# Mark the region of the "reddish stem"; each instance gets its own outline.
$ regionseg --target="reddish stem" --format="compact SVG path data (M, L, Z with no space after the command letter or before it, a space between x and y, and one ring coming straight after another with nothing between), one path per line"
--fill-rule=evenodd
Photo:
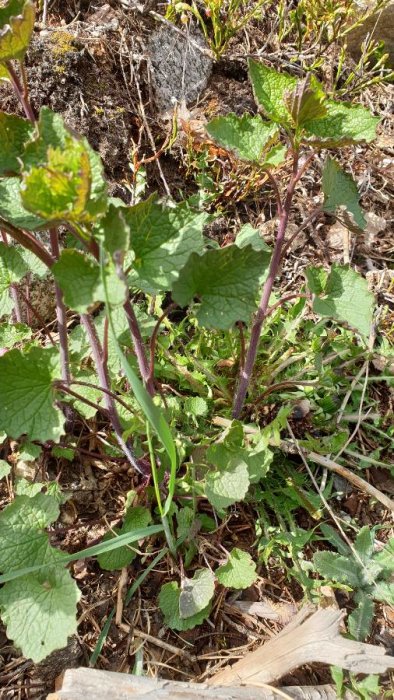
M123 439L121 423L113 397L111 396L110 381L108 371L107 364L104 360L103 349L100 342L93 322L90 316L86 314L81 314L80 318L87 334L98 376L100 385L104 390L104 399L110 420L118 443L131 465L140 473L146 475L136 458Z
M56 307L56 311L60 346L59 350L60 354L61 373L62 379L66 385L69 385L71 381L71 377L69 365L68 335L67 332L67 319L66 308L64 304L62 291L59 286L55 283ZM54 228L50 228L50 237L51 251L54 258L58 260L60 253L58 235L58 231Z
M129 298L125 303L123 308L126 314L127 319L135 353L137 358L138 364L142 379L149 394L153 397L155 393L154 383L148 362L143 340L137 319L132 305Z
M6 65L14 91L17 97L21 104L26 116L32 123L36 123L36 118L33 110L30 103L27 93L27 86L22 84L11 62L7 60Z
M300 172L298 169L298 153L294 154L293 172L287 190L283 204L279 210L280 214L277 235L273 254L271 260L267 279L264 285L260 303L252 327L249 347L246 356L244 365L241 369L237 390L235 395L232 414L235 419L239 418L243 407L250 382L256 358L262 327L267 314L269 301L272 291L276 276L279 270L285 237L290 211L293 196L296 185L300 177ZM303 172L305 168L304 162L302 168Z

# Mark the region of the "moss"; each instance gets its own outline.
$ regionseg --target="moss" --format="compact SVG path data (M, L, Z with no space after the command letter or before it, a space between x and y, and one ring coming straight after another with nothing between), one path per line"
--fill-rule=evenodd
M51 47L53 55L56 59L60 59L66 56L71 53L76 53L77 49L75 45L75 37L71 33L64 31L59 30L52 33L50 39Z

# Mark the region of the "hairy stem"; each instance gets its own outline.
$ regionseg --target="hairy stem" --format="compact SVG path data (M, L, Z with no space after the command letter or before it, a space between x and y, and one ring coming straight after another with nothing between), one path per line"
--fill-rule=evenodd
M122 434L122 429L115 402L111 394L110 382L107 365L103 355L103 350L94 325L90 316L86 314L80 314L81 323L85 329L87 334L97 372L99 379L100 385L104 390L104 399L110 420L118 443L131 465L140 473L144 476L146 475L135 456L124 441Z
M293 174L289 183L284 201L279 210L280 214L277 235L273 254L271 259L268 276L264 285L260 302L252 328L250 341L244 364L240 372L239 381L233 404L233 418L238 419L241 413L249 386L256 358L262 327L267 314L269 301L276 276L279 270L282 253L292 200L296 184L299 178L299 173L297 167L298 159L295 157Z
M32 123L36 123L36 118L27 95L27 86L22 84L11 62L7 60L6 65L10 78L13 89L24 111L26 116Z
M66 385L70 384L71 378L69 364L68 336L67 331L67 319L66 308L63 299L63 294L59 286L55 282L56 312L60 345L59 351L60 353L61 373L62 379ZM58 260L60 253L58 235L58 231L54 228L50 228L50 237L51 251L54 258Z
M125 303L123 308L126 314L127 319L135 353L137 358L139 368L143 381L148 392L152 396L154 396L155 392L153 377L151 373L145 349L143 340L137 319L130 298Z

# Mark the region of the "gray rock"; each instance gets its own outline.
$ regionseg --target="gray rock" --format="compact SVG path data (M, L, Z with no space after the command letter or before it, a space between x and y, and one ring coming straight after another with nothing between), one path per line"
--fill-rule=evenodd
M188 105L196 101L206 86L212 69L213 62L205 43L203 35L197 31L192 34L183 32L167 24L150 36L148 47L152 70L152 80L157 104L160 110L164 112L172 109L176 103L184 102Z
M361 44L369 33L375 41L385 41L385 48L389 55L388 65L394 69L394 0L390 0L384 9L368 18L361 26L355 28L348 36L348 48L356 60L361 56ZM361 7L363 11L377 3L375 1L367 0L363 0Z

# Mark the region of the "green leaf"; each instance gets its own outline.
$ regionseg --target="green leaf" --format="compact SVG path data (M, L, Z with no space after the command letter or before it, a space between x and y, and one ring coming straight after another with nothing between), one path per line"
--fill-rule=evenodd
M341 266L334 264L331 269L324 291L324 296L313 298L313 309L315 313L323 317L328 317L345 322L358 331L365 339L369 338L372 323L375 300L373 294L369 291L367 281L360 275L347 266Z
M354 546L363 563L368 563L373 553L374 545L374 531L367 526L363 526L358 533L354 543Z
M321 84L309 74L305 79L297 81L296 87L292 90L285 93L285 103L292 118L293 123L295 127L302 127L305 122L316 119L320 119L326 115L327 111L325 104L326 97Z
M3 62L14 59L22 59L26 51L33 31L35 18L35 8L34 3L29 0L8 0L5 6L0 8L0 62Z
M30 212L24 208L21 198L21 185L18 177L10 177L0 180L0 217L17 227L31 231L45 227L46 221Z
M26 209L50 222L68 221L73 222L82 222L86 219L85 212L89 198L91 183L90 163L88 154L82 143L70 136L65 139L64 148L56 148L48 146L45 162L33 167L23 174L21 193L22 203Z
M121 529L115 528L113 532L109 532L103 537L103 542L111 540L117 535L135 531L139 529L147 527L151 521L151 515L148 509L141 506L128 509ZM136 551L127 546L123 546L111 551L99 554L97 558L101 568L105 570L119 570L129 565L134 560L137 555Z
M201 569L196 571L192 579L186 578L182 581L182 586L179 598L179 614L181 619L185 619L193 617L205 610L209 604L214 594L215 586L215 578L212 572L208 569Z
M264 161L264 155L272 144L277 139L279 132L275 124L269 124L262 119L259 115L253 116L244 114L241 118L231 113L225 116L221 116L214 119L206 126L208 133L218 144L227 150L234 152L237 157L242 160L258 163Z
M380 120L379 117L374 117L369 110L360 105L356 105L345 103L339 103L332 100L326 100L324 104L327 110L327 114L323 118L313 119L304 123L304 128L308 137L308 141L316 142L325 148L349 145L361 142L370 142L376 138L376 127Z
M393 574L394 570L394 538L393 536L385 546L382 551L378 553L374 556L374 560L381 566L383 570Z
M101 279L100 266L88 255L74 249L67 249L62 251L59 260L53 265L52 269L55 279L63 292L65 304L79 313L86 313L90 305L96 302L105 300L105 294ZM106 270L109 298L109 302L114 305L122 305L126 299L126 287L123 281L119 279L115 272L107 267Z
M61 115L54 113L48 107L43 107L40 112L37 137L26 146L23 158L23 181L25 185L24 199L34 211L43 209L42 213L49 220L59 218L81 223L87 223L104 214L107 208L107 190L103 175L100 157L93 150L85 138L77 138L65 125Z
M345 584L353 588L359 588L362 584L362 579L359 568L355 560L332 552L325 551L321 552L316 552L313 556L313 561L318 573L326 579Z
M74 461L75 455L75 450L72 448L58 446L54 445L51 450L51 454L56 458L60 459L64 459L70 462Z
M174 581L163 585L159 595L159 606L164 616L164 621L167 626L178 631L184 631L192 629L203 622L209 615L211 608L210 603L202 610L192 617L184 618L180 618L179 607L179 601L181 592L178 583Z
M318 295L323 292L327 283L328 274L324 268L318 268L312 267L305 270L305 275L307 280L308 286L311 292Z
M18 249L24 260L31 274L41 279L45 278L49 272L48 268L33 252L18 245Z
M31 461L35 461L40 455L43 449L38 445L24 440L20 446L19 451L19 458L26 462Z
M0 592L0 606L2 619L7 628L7 636L19 647L26 658L30 658L36 663L48 656L53 650L61 648L67 645L68 637L77 630L76 607L80 597L80 593L68 570L57 567L53 567L44 572L19 578L4 585Z
M10 437L16 438L25 433L31 441L36 440L43 442L50 440L58 441L63 432L64 416L54 405L54 391L52 385L54 371L52 367L54 355L52 350L33 347L25 354L15 349L8 352L0 358L0 384L1 388L0 405L0 430L4 430Z
M241 228L236 237L235 244L240 248L244 248L248 245L252 246L255 251L264 251L268 253L272 253L271 249L265 242L258 229L256 229L250 224L244 224Z
M374 586L372 594L375 599L390 605L394 606L394 583L379 581Z
M262 274L268 268L270 255L264 251L257 252L250 246L240 249L236 244L224 248L206 251L203 255L193 254L181 271L178 280L173 287L173 298L181 306L186 306L197 296L201 302L196 314L197 319L202 326L220 329L228 329L237 321L249 321L252 313L256 307L256 299Z
M358 604L354 611L349 616L347 621L349 633L358 641L364 641L369 634L374 613L374 604L372 598L366 594L362 593L358 595Z
M59 514L59 506L55 499L39 492L33 498L26 495L17 497L10 505L6 506L0 514L0 571L11 571L32 564L41 564L50 559L51 548L49 544L48 535L42 530L56 520Z
M0 479L2 479L9 474L10 474L11 470L11 465L7 462L4 460L0 459Z
M335 160L327 158L324 167L322 177L322 185L324 196L323 210L328 213L335 214L338 209L345 208L353 217L355 222L359 228L363 230L366 225L366 221L359 203L359 195L357 186L352 177L343 171Z
M16 495L21 496L27 496L31 498L35 496L43 491L44 484L40 482L31 482L24 478L17 478L15 485L15 491Z
M11 313L13 309L13 303L9 293L9 289L11 284L18 282L27 274L28 269L22 257L14 245L9 246L4 243L0 242L0 317Z
M285 161L288 149L287 145L277 144L270 149L266 155L262 167L267 170L270 167L277 167Z
M126 252L129 250L130 236L130 226L126 221L122 209L111 203L105 216L101 218L97 226L94 230L94 234L102 243L105 250L113 257L116 252Z
M184 405L184 410L186 414L191 415L195 417L205 416L208 411L208 407L207 403L204 398L200 397L192 396L194 397L189 397L185 400Z
M32 334L31 328L27 325L18 323L14 324L5 323L0 325L0 347L11 349L16 344L30 338Z
M321 523L320 528L326 540L331 544L337 549L339 553L345 556L350 556L351 554L350 548L348 546L337 531L329 525L325 523Z
M178 277L180 271L187 261L191 253L203 251L203 243L202 230L208 218L207 214L193 211L184 204L179 204L174 207L165 206L157 202L156 196L152 195L147 200L122 211L131 232L131 247L134 253L133 272L131 276L132 283L149 293L171 290L175 281Z
M34 131L34 126L26 119L13 115L0 112L0 143L2 144L0 152L0 175L15 174L19 173L21 165L20 159L24 149L25 144L31 136Z
M248 490L250 483L247 464L242 459L236 458L231 459L226 468L218 469L207 474L206 481L205 493L212 506L218 511L222 511L229 506L244 499Z
M227 563L219 567L215 572L218 581L225 587L240 590L248 588L257 580L256 565L249 553L235 547L230 553Z
M286 125L290 123L291 117L285 102L286 91L290 92L295 89L297 83L297 79L284 72L278 73L276 70L269 68L263 64L249 59L248 65L249 67L249 75L251 80L256 101L260 104L267 118L277 123Z

